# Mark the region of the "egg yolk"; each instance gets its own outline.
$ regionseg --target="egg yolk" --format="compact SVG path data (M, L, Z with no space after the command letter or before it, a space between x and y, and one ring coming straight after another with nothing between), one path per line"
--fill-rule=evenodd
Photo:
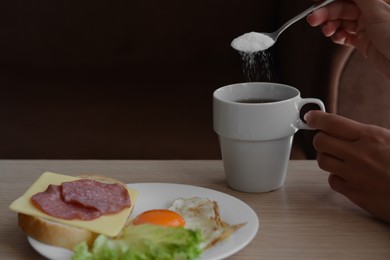
M181 215L175 212L170 210L161 209L155 210L149 210L144 212L139 215L133 220L133 224L135 225L144 224L150 224L164 226L176 227L177 226L185 226L185 221Z

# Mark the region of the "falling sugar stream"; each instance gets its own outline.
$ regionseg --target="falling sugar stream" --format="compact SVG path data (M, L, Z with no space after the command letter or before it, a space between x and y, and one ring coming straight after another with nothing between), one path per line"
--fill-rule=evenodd
M246 52L239 52L242 60L242 68L246 81L250 82L259 81L272 81L273 77L272 68L272 58L268 50L253 52L252 53Z

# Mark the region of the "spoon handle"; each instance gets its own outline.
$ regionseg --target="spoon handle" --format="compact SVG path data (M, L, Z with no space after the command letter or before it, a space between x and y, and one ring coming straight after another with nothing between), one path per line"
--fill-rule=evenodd
M285 23L278 29L277 33L278 35L291 25L301 19L305 17L316 10L329 4L332 2L336 1L334 0L325 0L319 4L315 4L301 13L291 19Z
M305 13L303 17L306 16L312 12L329 4L335 1L336 0L326 0L318 4L314 4L313 6L309 8L301 14Z

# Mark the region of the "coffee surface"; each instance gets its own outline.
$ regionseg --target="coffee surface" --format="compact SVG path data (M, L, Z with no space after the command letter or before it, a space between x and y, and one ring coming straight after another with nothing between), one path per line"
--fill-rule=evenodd
M235 102L242 103L270 103L280 101L277 99L261 98L250 98L248 99L244 99L238 100Z

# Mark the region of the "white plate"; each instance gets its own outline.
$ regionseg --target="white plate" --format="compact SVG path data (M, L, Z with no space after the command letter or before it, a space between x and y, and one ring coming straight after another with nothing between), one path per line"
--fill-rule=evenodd
M180 184L160 183L140 183L136 184L128 184L129 187L140 192L132 214L132 216L136 216L144 211L151 209L155 209L168 208L174 199L181 198L199 197L212 199L218 203L222 220L230 224L234 224L246 222L246 225L239 229L229 238L221 242L215 246L202 253L201 260L214 260L223 259L236 253L248 245L255 236L259 228L259 220L252 208L242 201L234 197L224 193L201 187ZM72 252L63 248L55 247L47 245L28 237L28 241L35 250L47 258L55 260L70 260Z

